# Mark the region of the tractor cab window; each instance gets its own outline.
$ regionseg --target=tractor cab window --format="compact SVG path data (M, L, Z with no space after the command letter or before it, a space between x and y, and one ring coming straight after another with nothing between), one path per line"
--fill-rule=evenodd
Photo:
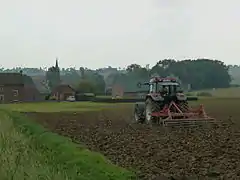
M149 89L150 93L154 92L153 91L153 84L150 84Z
M177 86L175 85L171 85L170 88L170 93L171 95L175 95L177 91Z
M158 91L161 92L163 91L163 86L159 84L158 87Z
M171 94L175 94L177 91L177 86L175 85L171 85L170 88L170 92Z
M169 86L165 85L163 85L159 84L158 87L158 91L161 93L167 94L166 93L168 94L169 92Z
M175 92L182 92L184 90L179 86L181 85L177 85L176 87L175 85Z
M181 92L182 90L180 86L178 85L171 85L170 88L170 93L173 95L177 93L177 92Z
M170 89L169 86L165 85L167 86L163 86L163 92L169 94Z
M156 84L157 83L152 83L154 84L150 84L150 93L155 93L156 91L156 87L157 89Z

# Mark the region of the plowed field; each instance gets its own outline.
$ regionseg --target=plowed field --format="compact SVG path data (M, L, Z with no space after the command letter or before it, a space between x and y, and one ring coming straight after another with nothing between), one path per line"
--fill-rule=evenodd
M128 169L135 170L140 179L147 180L156 179L163 176L168 177L174 177L177 179L181 177L188 177L188 179L196 179L201 176L204 179L240 179L240 129L237 122L240 112L237 108L240 104L237 100L227 100L233 102L226 105L226 100L211 102L207 105L207 111L213 116L218 119L221 123L211 128L180 129L176 128L172 129L166 129L159 127L151 127L132 123L132 106L128 105L110 110L104 110L100 112L81 112L75 113L71 112L51 113L28 113L29 116L51 130L60 134L71 138L76 142L86 145L89 149L100 152L109 158L112 162Z

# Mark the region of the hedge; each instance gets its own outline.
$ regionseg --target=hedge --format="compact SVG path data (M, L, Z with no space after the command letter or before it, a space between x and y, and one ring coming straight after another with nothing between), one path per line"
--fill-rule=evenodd
M109 103L130 103L139 102L143 102L146 100L144 99L140 99L136 98L130 99L118 99L104 98L95 98L91 101L94 102Z

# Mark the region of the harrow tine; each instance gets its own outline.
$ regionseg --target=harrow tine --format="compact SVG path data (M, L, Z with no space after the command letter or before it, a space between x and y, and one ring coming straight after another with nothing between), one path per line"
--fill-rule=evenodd
M211 118L207 118L209 119L176 119L166 120L163 122L163 126L168 127L175 126L190 127L194 127L207 125L214 124L216 123L215 119Z

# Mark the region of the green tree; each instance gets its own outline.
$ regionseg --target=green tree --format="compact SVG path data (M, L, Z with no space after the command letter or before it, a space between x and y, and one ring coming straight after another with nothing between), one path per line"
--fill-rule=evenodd
M85 69L83 67L80 67L79 71L80 69L81 78L84 79L85 75Z
M215 60L204 59L190 60L177 61L169 59L170 60L162 60L156 63L156 65L151 69L151 73L157 73L161 76L165 77L170 75L172 74L180 79L184 85L191 84L192 89L214 88L228 87L230 85L231 79L231 78L228 72L228 68L223 62Z
M132 64L126 67L128 68L126 70L128 75L132 77L140 78L144 78L149 76L150 74L150 72L147 67L141 67L140 65L136 64Z
M136 71L142 68L140 65L136 64L132 64L126 67L128 68L126 69L128 73Z
M94 95L96 91L96 87L91 81L84 79L82 79L76 88L78 94L79 93L94 93Z
M56 62L55 68L54 66L53 66L47 69L49 70L46 73L46 79L48 82L48 86L49 86L51 90L55 87L59 85L61 83L60 74L60 69L59 69L57 61Z
M88 71L88 73L84 75L84 79L88 81L95 87L94 90L95 88L95 93L98 94L104 94L105 92L105 82L103 76L93 71Z
M63 76L62 74L61 79L64 83L65 82L70 85L74 86L79 83L79 81L81 78L79 74L78 74L76 70L70 70L72 71L67 71Z
M106 86L105 81L103 77L104 76L102 76L97 73L95 73L92 77L92 83L95 85L96 89L96 94L104 94L105 92L105 88Z

